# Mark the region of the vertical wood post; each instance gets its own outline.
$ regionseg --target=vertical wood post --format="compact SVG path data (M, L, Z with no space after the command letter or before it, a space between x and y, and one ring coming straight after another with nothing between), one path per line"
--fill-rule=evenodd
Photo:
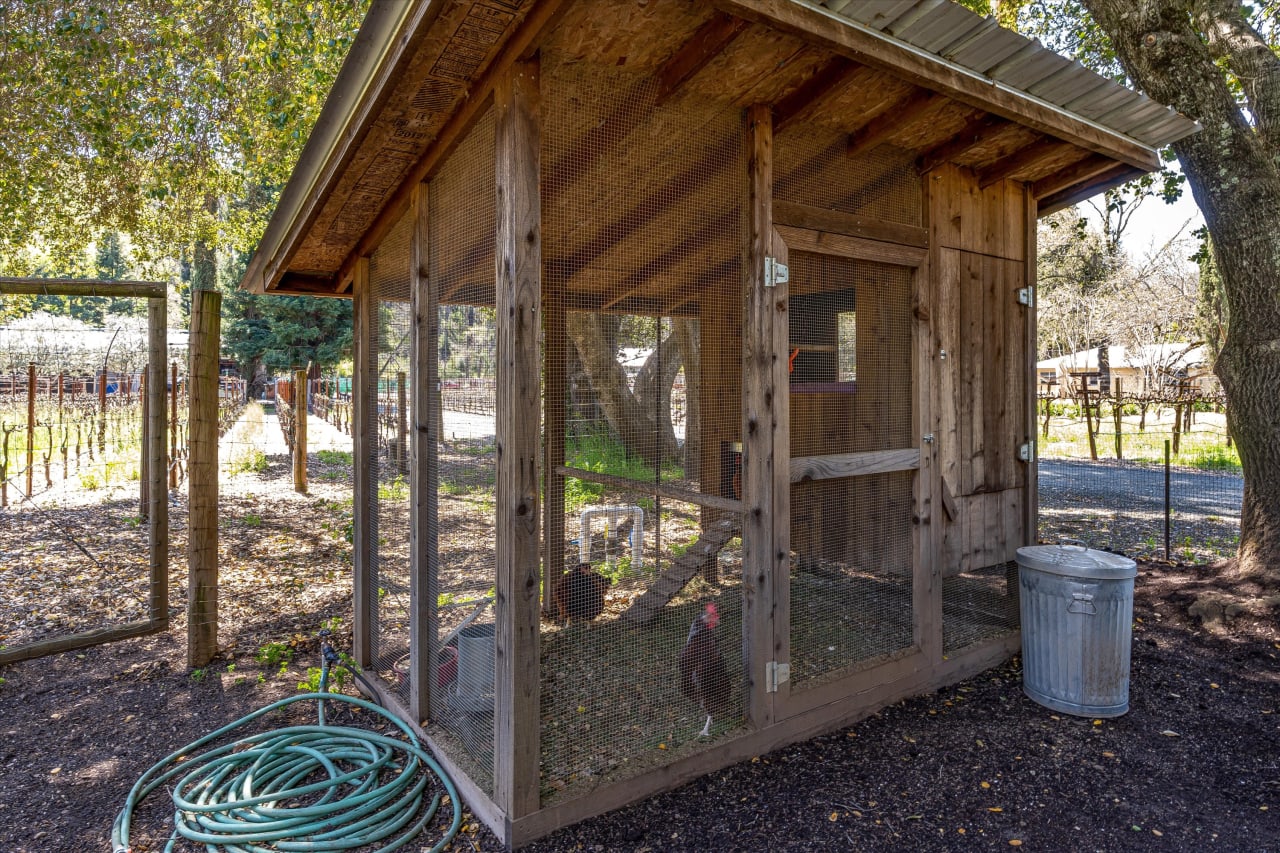
M1037 305L1039 301L1037 271L1038 244L1037 240L1038 218L1038 202L1030 191L1024 188L1024 264L1027 287L1032 296L1031 303L1026 312L1026 370L1034 372L1038 354L1038 312ZM1026 468L1025 518L1022 544L1033 545L1038 542L1038 448L1034 440L1036 404L1035 394L1031 393L1027 402L1031 413L1030 444L1032 451L1031 459ZM1052 400L1047 398L1043 437L1048 438ZM1010 592L1018 589L1017 583L1012 583Z
M188 662L191 667L205 667L217 652L218 604L218 382L221 295L215 291L194 289L191 293L191 315L188 378L188 465L189 505Z
M168 471L169 489L175 489L178 485L176 458L178 451L178 365L175 360L171 366L171 383L169 392L170 414L169 432L170 430L169 443L170 457L168 461Z
M308 388L306 370L297 370L294 374L294 395L293 456L292 463L293 483L295 491L306 494L307 488L307 410Z
M29 362L28 369L26 439L26 494L29 498L33 493L35 427L36 423L37 367L35 362Z
M494 761L495 801L510 821L536 811L539 804L539 537L540 365L539 350L541 275L539 67L537 58L515 64L495 85L496 255L497 358L496 425L498 455L496 517L497 583L496 587L495 736Z
M151 379L146 385L146 418L144 455L148 462L148 525L150 584L150 619L155 626L168 626L168 564L169 532L167 478L166 464L167 458L165 397L165 373L167 354L167 300L163 297L148 299L148 322L149 340L147 374Z
M149 398L147 392L147 384L148 366L144 365L141 372L139 391L142 411L141 433L142 453L140 464L139 489L139 517L144 520L149 519L150 505L150 480L149 405Z
M64 380L65 374L59 371L58 378L58 387L57 391L58 405L58 421L60 425L64 422Z
M415 188L412 205L415 218L411 241L411 280L410 295L413 330L411 342L413 429L410 436L410 489L412 513L410 532L410 662L409 707L414 720L422 722L430 716L438 627L438 472L436 416L440 400L437 366L439 323L437 282L429 275L429 186L423 182Z
M553 608L553 582L565 573L565 512L564 499L565 477L556 470L564 464L567 390L565 306L562 292L551 292L544 289L543 298L544 317L544 448L544 545L542 595L542 612L550 614Z
M107 420L106 414L107 400L106 388L107 384L107 372L104 367L99 373L97 390L98 394L99 411L98 432L98 449L101 454L105 451Z
M405 371L398 371L396 375L397 388L396 407L396 436L395 440L396 456L396 469L398 473L404 474L408 473L408 440L407 399L406 395L407 385L407 377Z
M776 621L776 613L785 613L789 598L788 586L790 537L789 412L786 359L778 356L786 350L788 332L786 284L766 287L765 266L767 256L786 263L786 247L772 230L773 134L771 109L766 105L756 105L747 110L748 174L748 217L743 248L746 308L743 335L742 497L746 508L743 533L744 663L748 686L748 718L759 728L775 722L777 693L766 692L766 669L770 663L788 661L789 638ZM790 689L781 684L778 691L785 696Z
M1123 458L1122 435L1122 420L1123 414L1122 391L1122 380L1118 377L1113 379L1114 391L1113 409L1112 413L1115 431L1114 441L1115 445L1116 459L1119 460Z
M362 667L369 668L373 665L373 625L376 596L372 594L373 563L377 538L370 502L376 494L376 480L372 475L376 445L376 366L371 351L374 308L369 278L369 259L364 257L357 260L353 272L353 315L354 337L353 404L354 439L353 504L353 656Z

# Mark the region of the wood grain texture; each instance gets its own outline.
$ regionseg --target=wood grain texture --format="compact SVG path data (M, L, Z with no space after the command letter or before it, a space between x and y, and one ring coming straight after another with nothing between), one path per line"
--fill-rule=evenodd
M511 820L536 811L539 805L539 594L540 568L539 537L541 263L539 68L537 59L515 63L495 86L497 205L497 235L495 261L498 378L496 393L497 490L495 527L497 556L494 780L496 802Z
M189 493L188 535L188 665L194 668L206 666L217 653L218 618L218 409L221 293L194 289L191 293L191 312L189 358L189 407L188 475Z
M369 272L369 258L363 257L353 268L353 374L353 449L354 453L353 488L353 655L362 668L373 668L373 631L377 598L374 587L373 563L377 545L369 497L376 492L374 469L376 462L376 359L373 352L375 344L373 323L376 315Z
M409 716L421 724L430 713L438 629L438 458L440 399L438 368L439 313L437 283L429 274L430 219L429 212L429 185L423 182L416 190L411 208L413 219L410 243L410 307L412 322L410 349L413 426L410 437L410 628Z
M920 467L920 450L916 448L839 454L821 456L792 457L790 461L790 479L792 483L861 476L898 471L915 470Z
M909 267L914 267L923 262L926 252L922 247L892 243L828 232L821 232L779 225L776 230L791 250L836 255L843 257Z
M835 210L800 203L774 200L774 226L786 226L920 248L928 248L928 232L923 228L864 217Z
M661 103L675 93L683 83L703 68L723 50L748 24L746 20L722 13L717 13L694 32L693 36L671 57L657 71L658 88L657 101Z
M148 299L148 351L146 399L147 403L146 445L144 452L148 461L148 530L150 589L149 611L152 623L161 627L168 625L168 571L169 531L167 477L166 383L167 337L167 299L163 296Z

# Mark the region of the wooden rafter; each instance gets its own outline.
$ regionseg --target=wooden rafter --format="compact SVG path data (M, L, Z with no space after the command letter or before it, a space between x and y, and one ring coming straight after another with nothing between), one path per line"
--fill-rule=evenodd
M1084 183L1071 185L1058 192L1037 200L1039 217L1045 216L1124 183L1145 174L1145 170L1130 166L1125 163L1116 163L1114 166L1099 173Z
M844 57L838 56L826 63L811 76L777 102L773 108L775 133L779 133L790 124L806 121L818 112L830 96L843 89L850 79L862 66Z
M670 97L686 82L724 50L749 23L741 18L718 11L714 16L696 30L692 37L655 72L658 83L657 103L661 103Z
M911 125L924 116L934 106L946 100L928 90L920 89L888 107L861 128L850 135L846 153L850 156L856 156L870 150Z
M1042 198L1089 180L1116 165L1115 161L1101 154L1092 154L1052 174L1038 180L1033 184L1032 193L1034 198Z
M992 114L982 113L969 120L961 130L921 154L917 163L918 172L927 172L942 164L960 157L973 148L985 142L1012 126L1011 122Z
M1051 137L1041 137L983 168L979 173L979 187L983 188L1030 169L1051 158L1061 155L1063 151L1075 147Z

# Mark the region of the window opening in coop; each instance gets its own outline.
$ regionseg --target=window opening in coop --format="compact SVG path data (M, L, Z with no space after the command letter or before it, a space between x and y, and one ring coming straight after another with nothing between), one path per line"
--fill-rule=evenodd
M557 118L544 124L542 137L547 516L545 527L547 586L541 637L540 767L542 805L554 804L687 756L743 731L741 480L733 475L730 448L740 447L742 335L741 213L746 185L741 109L682 91L660 102L655 82L628 69L597 67L548 52L542 56L543 113Z

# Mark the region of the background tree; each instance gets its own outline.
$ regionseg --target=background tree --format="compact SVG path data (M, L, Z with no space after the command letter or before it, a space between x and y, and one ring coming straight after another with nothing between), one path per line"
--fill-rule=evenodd
M1017 22L1053 46L1105 72L1128 78L1145 93L1200 122L1203 130L1171 146L1204 219L1229 323L1214 368L1226 395L1245 480L1238 565L1241 574L1264 576L1280 582L1280 421L1273 417L1280 389L1280 239L1280 5L1273 1L1249 5L1237 0L1015 0L1023 13Z

